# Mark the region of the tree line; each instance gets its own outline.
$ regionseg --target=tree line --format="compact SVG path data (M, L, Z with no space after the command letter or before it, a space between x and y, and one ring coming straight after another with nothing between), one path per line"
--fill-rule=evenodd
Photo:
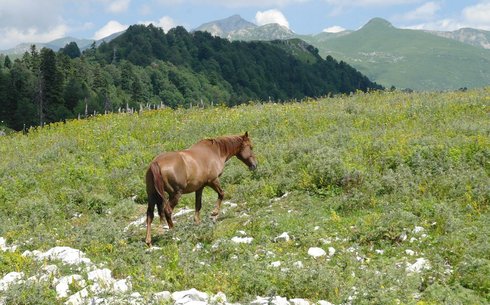
M306 48L316 58L316 62L306 63L273 43L261 42L233 42L213 36L206 32L188 32L182 27L175 28L166 33L160 28L150 25L132 25L121 35L107 43L97 46L93 44L82 53L74 41L57 52L47 48L39 50L34 46L20 58L13 61L7 56L0 57L0 119L6 125L18 131L25 126L29 127L72 118L89 113L111 112L128 107L138 108L142 105L164 105L172 107L186 106L191 103L235 105L252 100L274 101L297 99L372 89L382 88L345 63L337 61L330 56L323 60L315 48Z

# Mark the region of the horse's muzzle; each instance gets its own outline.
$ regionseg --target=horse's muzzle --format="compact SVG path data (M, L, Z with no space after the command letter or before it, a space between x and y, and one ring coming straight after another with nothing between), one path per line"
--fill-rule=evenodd
M257 165L256 164L252 164L249 166L249 170L254 171L257 167Z

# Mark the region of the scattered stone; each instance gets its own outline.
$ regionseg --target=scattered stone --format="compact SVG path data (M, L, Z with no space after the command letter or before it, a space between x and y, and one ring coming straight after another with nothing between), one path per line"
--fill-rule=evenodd
M304 266L302 262L303 261L297 261L293 263L293 267L294 266L298 268L303 268Z
M415 255L415 251L414 251L410 249L406 249L405 252L406 254L411 256Z
M413 234L416 234L424 231L425 229L423 227L419 226L415 226L413 230L412 231Z
M288 232L283 232L282 234L274 238L274 242L288 242L290 240L290 236L289 236Z
M65 305L81 305L87 302L84 301L88 298L89 295L89 292L87 288L85 288L70 296L66 302L65 301Z
M407 233L405 232L403 232L399 237L398 239L403 242L404 241L407 239Z
M171 297L175 302L176 305L179 304L186 304L192 301L197 301L206 302L209 298L209 296L205 293L192 288L192 289L184 291L180 291L172 293Z
M316 258L321 257L326 255L326 251L321 248L315 247L310 247L308 251L308 255L313 256L311 257Z
M256 300L253 301L249 304L254 305L289 305L292 304L288 302L287 299L279 296L271 297L272 298L261 297L257 296Z
M328 250L328 256L331 257L336 253L336 249L332 247L329 247Z
M24 273L22 272L11 272L7 274L0 280L0 291L6 291L9 287L9 286L14 284L19 283L24 276Z
M109 287L113 284L114 280L112 277L112 271L106 268L102 269L97 269L88 273L87 276L88 276L88 280L92 281L104 287Z
M335 305L329 302L324 300L321 300L316 303L319 305Z
M320 226L315 226L314 229L314 231L318 231L320 228Z
M423 258L417 258L415 263L413 264L407 264L406 271L409 273L419 273L423 270L430 270L431 268L430 262L427 259Z
M174 216L172 217L178 217L194 212L194 209L190 209L186 207L185 207L181 209L176 213L172 215Z
M172 298L171 293L168 291L163 291L161 292L155 293L153 296L154 300L159 301L163 301L165 303L169 302Z
M0 237L0 250L6 252L4 251L15 252L17 248L17 245L7 246L6 239L2 237Z
M304 299L298 298L293 298L295 299L290 299L289 301L291 305L308 305L310 304L309 301L308 301Z
M146 224L146 216L147 215L143 216L134 221L129 224L124 228L124 232L126 232L133 226L142 226Z
M35 259L40 260L46 259L49 260L61 260L63 263L71 265L78 265L82 264L91 265L92 263L90 259L86 258L85 253L79 250L68 247L54 247L45 252L37 251L38 250L32 251L25 251L21 256L33 256Z
M227 299L226 295L222 292L219 292L215 295L211 296L210 300L210 304L217 305L223 305L227 304Z
M247 234L245 231L241 230L240 230L236 232L242 236L246 236Z
M238 205L237 204L230 201L225 201L224 200L223 205L228 207L231 208L236 208Z
M276 268L281 266L281 261L274 261L276 262L272 262L271 265L271 266Z
M68 297L70 290L70 285L77 285L83 288L87 285L86 284L82 276L77 274L72 274L74 275L65 276L56 281L55 288L57 295L59 298L63 298Z
M289 194L289 192L287 192L282 195L282 196L271 199L270 202L276 202L286 198Z
M231 239L232 242L239 244L243 243L248 244L252 243L253 239L252 237L238 237L236 236Z
M375 252L376 253L382 255L383 255L385 251L380 249L376 249Z

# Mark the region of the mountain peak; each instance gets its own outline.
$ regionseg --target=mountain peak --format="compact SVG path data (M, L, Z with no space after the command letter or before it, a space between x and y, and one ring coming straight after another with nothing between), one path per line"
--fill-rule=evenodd
M373 27L380 28L393 28L394 26L388 21L382 18L376 17L367 22L362 28L375 28Z
M228 33L239 30L256 27L256 25L244 19L239 15L236 14L227 18L206 23L196 28L195 31L205 31L209 32L214 35L219 36L226 36Z

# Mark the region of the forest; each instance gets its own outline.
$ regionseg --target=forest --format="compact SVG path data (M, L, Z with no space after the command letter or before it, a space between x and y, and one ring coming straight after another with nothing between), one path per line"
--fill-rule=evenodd
M188 107L192 105L221 105L232 106L252 101L272 101L277 102L351 92L383 88L344 62L339 62L330 56L324 59L320 57L316 48L310 46L303 49L311 59L304 60L290 52L277 42L233 42L213 36L206 32L188 32L182 27L175 28L166 33L160 28L150 25L133 25L117 38L98 46L94 44L82 52L73 41L57 52L46 48L38 50L34 46L20 58L13 60L0 54L0 124L15 130L20 130L49 123L96 114L146 107Z

